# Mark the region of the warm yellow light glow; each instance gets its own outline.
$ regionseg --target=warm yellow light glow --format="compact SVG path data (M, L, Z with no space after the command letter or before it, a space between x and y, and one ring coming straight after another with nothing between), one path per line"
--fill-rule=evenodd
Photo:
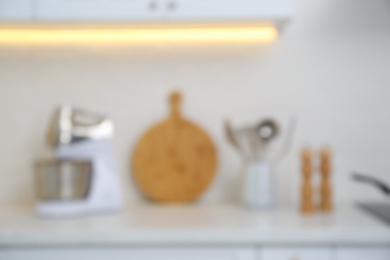
M129 43L164 42L213 42L262 41L273 41L277 36L277 30L272 27L267 27L259 28L253 27L241 28L193 28L167 29L163 28L157 29L0 29L0 44L69 44L92 43L102 43L107 44L116 43Z

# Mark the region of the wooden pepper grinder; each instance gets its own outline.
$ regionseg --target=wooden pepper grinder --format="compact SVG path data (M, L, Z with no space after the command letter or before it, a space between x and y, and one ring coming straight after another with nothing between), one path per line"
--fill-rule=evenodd
M321 162L320 163L320 168L322 177L321 188L321 198L320 207L322 211L327 212L331 212L333 209L332 194L332 190L330 181L331 167L331 152L328 148L323 148L320 153Z
M313 172L312 161L313 155L311 150L307 148L302 150L301 155L302 165L301 172L302 170L303 181L301 191L301 212L304 214L309 214L314 212L313 196L313 192L312 181L311 182Z

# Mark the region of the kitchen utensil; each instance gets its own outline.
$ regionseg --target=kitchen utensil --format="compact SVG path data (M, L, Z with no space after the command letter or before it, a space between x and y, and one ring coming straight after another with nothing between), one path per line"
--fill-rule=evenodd
M390 225L390 204L388 203L384 203L372 202L370 203L358 203L358 206L365 211L374 216L382 220L387 224Z
M297 119L293 118L290 121L286 132L286 136L281 148L277 153L272 153L272 152L269 146L272 141L278 136L280 131L278 126L274 120L270 119L266 119L253 126L248 126L236 129L233 129L229 121L225 121L225 134L228 140L237 150L244 160L260 160L273 162L277 162L283 158L290 150Z
M276 123L276 122L271 119L267 119L262 121L256 126L254 126L255 135L253 137L252 142L256 151L254 154L255 157L260 159L265 160L268 155L268 149L269 151L268 145L272 140L276 138L279 132L279 129Z
M353 177L354 180L361 182L367 183L373 185L378 188L385 194L390 196L390 186L389 186L382 181L373 177L366 175L358 173L353 173L352 177Z
M181 96L180 92L173 92L170 98L171 113L167 119L148 130L141 138L134 151L133 158L133 175L138 186L148 198L160 202L188 202L193 201L199 197L207 188L211 183L214 178L217 166L217 154L216 149L212 141L205 131L183 117L180 110Z
M302 182L301 193L301 212L304 214L310 214L314 212L315 208L314 209L313 196L313 186L312 181L313 167L312 163L313 159L313 155L312 151L308 148L306 148L302 150L301 155L301 161L302 165L301 168L303 180Z
M251 208L262 209L267 209L273 207L275 203L275 186L273 172L273 164L282 158L288 151L291 145L292 135L295 125L295 119L291 121L284 144L278 154L275 156L271 154L269 146L272 141L276 138L279 132L279 128L274 120L270 119L266 119L253 126L247 126L236 129L232 128L229 121L225 121L225 133L228 140L236 149L242 157L244 162L243 166L241 199L243 204Z
M322 180L321 183L321 196L320 207L322 211L327 212L331 212L333 209L332 188L331 185L330 177L331 171L331 153L330 149L326 148L322 148L320 152L320 168Z
M230 122L231 121L227 120L225 122L225 133L228 140L235 148L239 150L241 149L238 143L231 127Z
M85 199L88 195L90 189L92 170L92 165L90 161L70 160L60 160L52 159L50 160L43 160L36 162L35 167L36 193L39 200L64 200Z
M56 110L48 128L48 143L55 148L55 154L58 162L37 163L36 181L38 189L38 201L36 205L37 214L47 217L67 217L102 212L121 210L122 199L118 173L111 142L113 134L113 124L108 118L96 113L74 108L67 106L62 106ZM86 163L90 163L89 174L87 168Z
M255 128L257 132L260 139L264 142L268 142L275 138L278 134L279 133L279 129L277 125L273 120L269 119L265 120L264 120L258 124Z
M252 126L247 126L238 129L234 131L234 137L237 143L239 148L238 150L244 160L249 161L247 160L252 160L258 158L259 152L260 143L257 134L255 130Z
M358 203L358 206L367 212L377 217L385 222L389 225L390 225L390 204L388 203L376 202L366 202L364 203ZM376 187L385 194L385 195L390 196L390 186L378 179L368 175L362 174L355 172L352 173L352 178L356 181L357 181L370 184Z

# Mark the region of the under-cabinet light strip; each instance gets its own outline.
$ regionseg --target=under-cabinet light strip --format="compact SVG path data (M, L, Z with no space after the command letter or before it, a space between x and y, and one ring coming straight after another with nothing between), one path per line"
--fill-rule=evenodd
M258 28L252 27L246 28L199 28L177 29L84 29L0 29L0 44L68 44L99 43L107 44L116 43L129 43L138 42L142 43L149 42L218 42L224 41L228 42L247 41L273 41L277 36L277 30L272 27L262 27Z

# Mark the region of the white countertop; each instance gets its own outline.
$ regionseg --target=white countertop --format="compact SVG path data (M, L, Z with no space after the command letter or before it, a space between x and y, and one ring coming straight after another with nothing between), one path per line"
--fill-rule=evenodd
M294 208L281 208L267 212L245 210L237 205L158 206L154 205L139 205L129 207L120 214L61 220L47 220L38 218L34 213L31 207L0 208L0 246L39 246L62 245L192 245L322 245L350 245L373 244L390 245L390 227L354 206L339 206L333 215L315 214L311 216L303 216Z

